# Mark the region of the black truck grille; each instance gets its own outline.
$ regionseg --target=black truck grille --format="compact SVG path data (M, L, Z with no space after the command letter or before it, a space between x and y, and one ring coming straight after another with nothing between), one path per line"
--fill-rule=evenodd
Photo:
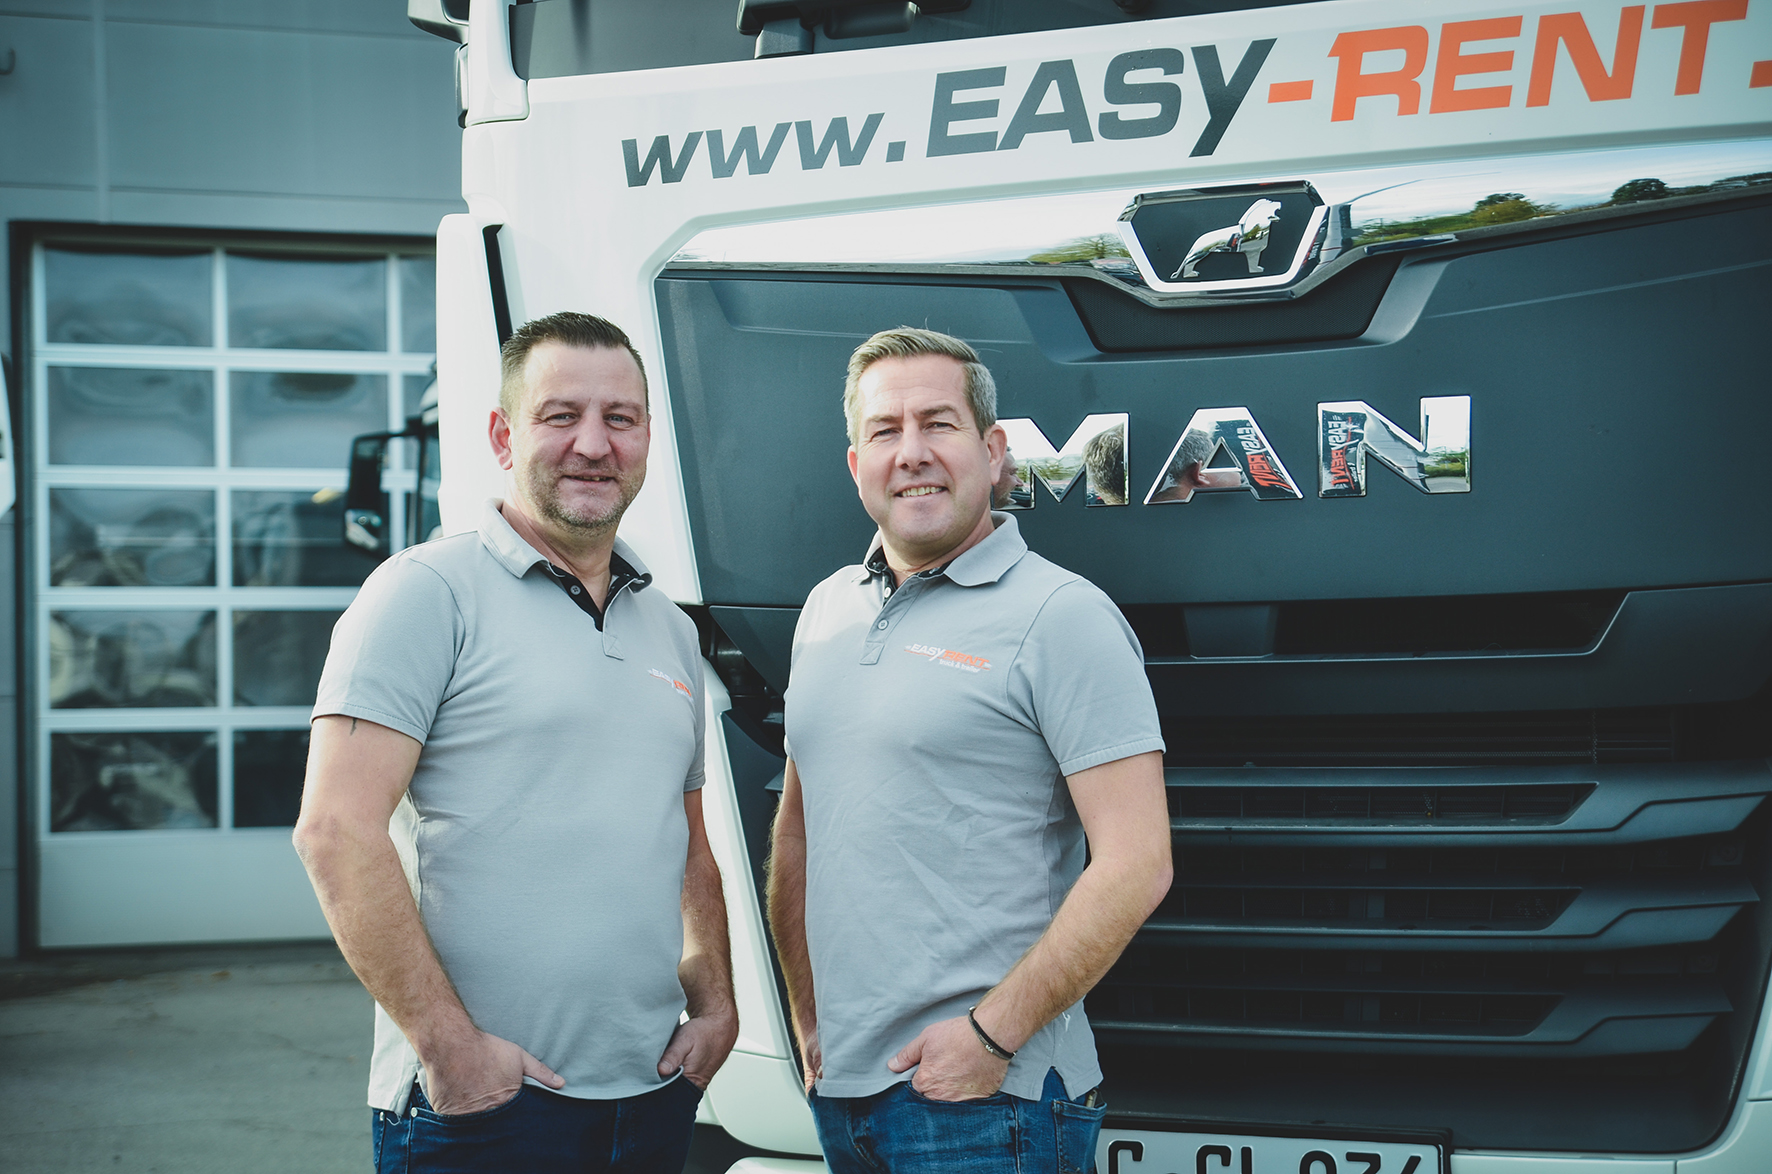
M1251 817L1264 819L1335 820L1424 823L1465 820L1554 821L1568 815L1592 789L1586 785L1550 785L1536 786L1472 786L1468 787L1352 786L1311 788L1180 786L1169 788L1170 815L1202 819Z
M1373 1090L1356 1117L1381 1126L1428 1122L1453 1128L1460 1144L1561 1148L1552 1095L1557 1080L1599 1087L1571 1066L1606 1065L1607 1081L1649 1071L1617 1096L1651 1111L1661 1079L1688 1096L1725 1096L1730 1065L1738 1066L1767 977L1766 795L1772 792L1772 770L1763 762L1447 768L1169 769L1175 876L1170 894L1085 1003L1115 1087L1134 1086L1131 1109L1246 1118L1261 1086L1246 1058L1261 1055L1316 1097L1336 1095L1324 1081L1336 1065L1392 1067L1346 1084Z
M1772 783L1765 765L1696 764L1683 767L1595 769L1587 778L1508 786L1483 781L1495 771L1465 770L1362 772L1359 786L1340 782L1339 771L1170 771L1175 879L1169 894L1123 959L1091 995L1091 1019L1102 1032L1156 1033L1181 1043L1198 1033L1217 1038L1242 1023L1270 1042L1353 1039L1467 1042L1493 1036L1574 1053L1630 1054L1682 1049L1730 1006L1717 985L1715 961L1728 925L1760 899L1749 877L1747 821ZM1222 786L1225 775L1251 775L1241 787Z
M1165 715L1163 728L1172 767L1257 766L1549 765L1572 762L1599 765L1674 761L1678 745L1678 712L1671 707L1533 712L1354 715L1273 714L1208 716Z

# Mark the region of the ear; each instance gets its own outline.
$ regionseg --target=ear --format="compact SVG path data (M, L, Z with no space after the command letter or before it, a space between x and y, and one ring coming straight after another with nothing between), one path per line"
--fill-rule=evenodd
M494 408L490 414L488 432L491 448L501 468L508 471L514 467L514 456L511 445L511 428L508 420L501 409Z
M856 484L859 496L860 490L858 453L852 445L847 451L847 465L852 477Z
M1003 462L1008 450L1007 431L999 424L993 424L984 437L990 461L991 479L993 486L1001 476L1003 471Z

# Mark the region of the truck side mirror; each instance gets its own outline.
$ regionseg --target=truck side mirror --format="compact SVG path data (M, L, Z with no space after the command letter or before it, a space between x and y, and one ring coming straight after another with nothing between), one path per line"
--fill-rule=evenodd
M386 526L388 510L387 496L382 487L382 472L389 442L398 434L383 432L358 436L352 440L344 514L344 539L349 544L381 558L389 555L389 537Z
M458 43L466 43L469 12L469 0L408 0L408 15L410 22L422 30Z

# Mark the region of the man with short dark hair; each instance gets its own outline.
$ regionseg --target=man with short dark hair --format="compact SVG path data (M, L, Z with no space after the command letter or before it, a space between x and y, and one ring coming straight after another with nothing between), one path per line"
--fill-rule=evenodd
M1101 1076L1081 1002L1169 889L1170 845L1157 716L1135 637L1114 605L1095 586L1028 551L1012 516L989 511L1006 452L990 373L961 339L903 327L873 336L853 354L845 391L850 471L878 533L862 564L842 570L814 588L799 619L785 716L789 751L771 861L769 905L819 1135L833 1174L1090 1170L1103 1111L1095 1092Z
M337 625L315 708L308 771L295 841L342 951L378 1004L369 1096L378 1171L675 1171L684 1165L700 1093L731 1050L737 1030L720 876L703 829L701 795L704 722L698 637L691 621L663 595L615 530L644 480L650 425L644 368L624 332L600 318L563 312L525 325L504 347L500 406L490 414L490 444L509 477L509 497L488 503L476 530L407 549L378 567Z

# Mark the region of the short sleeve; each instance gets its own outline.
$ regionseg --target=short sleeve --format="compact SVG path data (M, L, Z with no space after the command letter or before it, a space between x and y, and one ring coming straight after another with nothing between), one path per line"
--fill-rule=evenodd
M810 632L816 630L819 622L819 615L828 586L843 576L854 572L854 568L845 568L815 586L809 594L798 615L790 651L790 672L788 689L784 695L784 708L792 708L787 706L787 695L793 692L793 666L799 663L802 647ZM793 761L791 730L784 724L783 745L785 758L789 761Z
M1099 589L1083 580L1073 580L1053 591L1031 625L1011 671L1010 695L1032 715L1062 773L1067 776L1105 763L1164 748L1157 713L1137 640L1121 613Z
M705 783L706 702L705 692L711 671L700 656L699 641L694 628L686 619L687 636L685 665L687 673L694 673L688 679L699 682L700 689L693 700L694 754L684 780L683 789L685 793L701 789Z
M379 723L425 743L450 684L465 635L465 625L454 592L438 572L415 559L397 557L383 564L369 577L334 629L312 716L342 715Z

